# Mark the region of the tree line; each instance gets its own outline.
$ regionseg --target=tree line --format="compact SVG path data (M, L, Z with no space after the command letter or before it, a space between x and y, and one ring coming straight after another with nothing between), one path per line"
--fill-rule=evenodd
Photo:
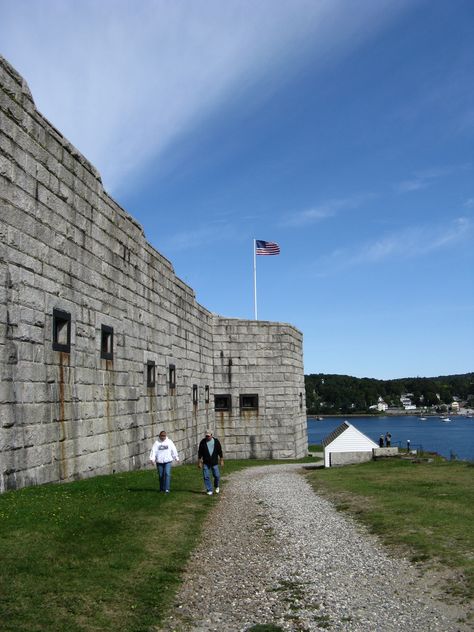
M400 396L410 393L410 400L416 407L433 407L452 404L455 398L470 407L474 407L474 373L426 378L405 378L390 380L381 380L369 378L358 378L346 375L325 374L324 373L305 375L306 399L307 410L308 414L330 414L367 412L372 405L376 405L380 397L391 407L401 407Z

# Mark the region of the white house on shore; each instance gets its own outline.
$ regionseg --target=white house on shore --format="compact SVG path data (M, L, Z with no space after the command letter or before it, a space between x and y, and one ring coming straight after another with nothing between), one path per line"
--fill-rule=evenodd
M373 458L373 449L380 447L373 441L348 422L345 421L339 426L322 441L324 449L324 463L325 467L331 467L358 463L368 461Z
M387 403L382 399L384 398L379 397L378 400L377 404L369 406L369 410L376 410L379 412L385 412L389 407Z

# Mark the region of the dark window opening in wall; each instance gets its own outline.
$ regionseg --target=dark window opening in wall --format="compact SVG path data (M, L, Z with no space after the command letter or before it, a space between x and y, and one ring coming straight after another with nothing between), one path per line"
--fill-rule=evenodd
M303 394L301 391L299 395L300 401L300 410L304 409L303 408Z
M198 404L198 387L195 383L195 385L193 385L192 394L193 404L196 405Z
M240 397L240 408L244 410L258 410L258 394L241 394Z
M215 410L218 411L230 411L231 409L231 397L230 393L225 395L215 395Z
M175 389L176 387L176 368L174 364L170 364L169 367L169 388L171 389Z
M57 309L53 309L53 321L52 344L53 350L70 353L71 323L71 317L70 313Z
M205 403L208 404L210 400L210 398L209 385L206 385L205 388Z
M156 383L156 366L154 361L148 361L147 364L147 387L154 387Z
M108 360L113 360L113 338L114 332L113 328L102 324L101 331L101 358Z

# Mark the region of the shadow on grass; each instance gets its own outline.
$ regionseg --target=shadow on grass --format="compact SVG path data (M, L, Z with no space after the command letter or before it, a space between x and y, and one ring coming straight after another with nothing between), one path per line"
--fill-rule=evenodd
M160 493L160 490L155 488L127 488L127 491L130 492L147 492Z
M172 489L169 493L170 495L183 494L206 495L206 492L201 490L201 491L193 489ZM163 494L164 496L164 492L161 492L159 489L153 488L135 487L137 488L127 488L128 493L129 492L150 493Z

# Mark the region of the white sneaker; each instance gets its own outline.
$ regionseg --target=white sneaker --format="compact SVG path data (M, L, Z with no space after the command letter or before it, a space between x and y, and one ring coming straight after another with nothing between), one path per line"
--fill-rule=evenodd
M215 488L215 493L218 494L219 494L220 490L220 488L218 487Z
M207 491L207 495L213 495L213 492L211 491Z

